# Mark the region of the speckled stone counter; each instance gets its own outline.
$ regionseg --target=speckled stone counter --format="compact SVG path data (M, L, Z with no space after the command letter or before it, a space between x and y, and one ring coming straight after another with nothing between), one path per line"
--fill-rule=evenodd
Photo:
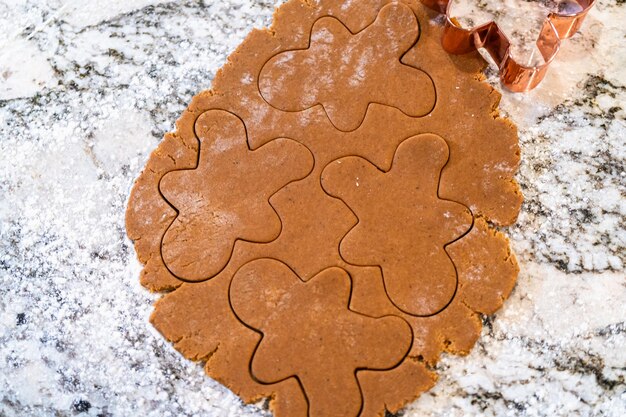
M251 28L270 24L274 0L183 1L137 0L86 2L71 0L0 0L0 416L269 416L266 403L244 406L235 395L205 376L200 365L186 361L155 332L147 320L157 297L138 285L139 266L124 230L124 211L130 187L150 153L196 92L208 88L216 71ZM483 335L468 357L445 356L439 364L440 383L404 410L404 416L626 416L626 108L626 62L625 39L626 5L620 0L601 0L591 12L580 34L566 43L542 86L527 95L504 93L500 109L518 125L523 160L518 177L526 199L517 225L507 229L522 269L517 286L503 309L484 319ZM494 70L487 69L488 81L500 89ZM485 10L498 7L498 1L488 0L479 6Z

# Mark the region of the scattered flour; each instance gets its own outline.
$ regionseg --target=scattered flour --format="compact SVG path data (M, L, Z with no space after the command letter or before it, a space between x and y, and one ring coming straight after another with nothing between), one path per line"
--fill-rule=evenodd
M16 67L13 76L28 80L44 67L42 74L17 89L28 94L14 94L10 83L0 82L0 406L0 416L270 416L264 407L244 406L235 395L205 376L200 366L183 359L147 322L157 295L148 294L137 282L140 269L123 227L127 193L150 153L196 93L206 88L228 54L253 27L268 24L274 4L271 0L251 0L162 2L145 0L108 2L103 8L63 6L62 1L17 0L0 4L0 49L6 39L29 39L22 50L13 53L33 64ZM484 336L468 358L446 357L441 364L443 379L404 414L430 416L513 416L626 415L624 304L624 155L624 86L613 60L596 56L579 76L579 90L568 93L553 87L554 97L542 92L527 96L533 107L505 94L503 105L511 115L520 107L539 109L535 119L525 122L528 112L518 114L524 159L519 178L527 200L512 238L524 270L518 286L501 315L485 318ZM599 36L621 25L624 7L600 1L604 30ZM566 274L565 272L612 269L618 272ZM596 60L619 75L605 77Z

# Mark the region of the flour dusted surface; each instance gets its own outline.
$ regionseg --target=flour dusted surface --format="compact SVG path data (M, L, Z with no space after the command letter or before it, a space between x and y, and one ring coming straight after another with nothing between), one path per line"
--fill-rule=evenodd
M2 36L28 45L22 49L14 42L0 42L30 60L30 66L1 65L0 108L0 416L70 415L239 416L270 415L258 407L244 407L235 396L205 376L199 365L188 363L152 330L146 319L155 298L138 285L139 266L123 229L125 201L131 184L147 157L196 91L208 87L216 69L252 26L267 25L273 8L272 1L184 2L180 4L151 1L113 2L85 18L72 2L47 24L67 2L9 1L0 5ZM519 126L524 160L519 178L528 200L512 238L523 272L506 309L487 319L480 345L467 358L445 358L440 365L446 378L408 409L407 415L447 416L510 415L521 416L595 415L620 416L626 414L624 355L618 348L626 344L623 276L623 228L618 221L625 213L615 196L623 195L624 77L610 51L622 39L612 35L624 17L624 5L601 1L584 25L585 37L574 38L558 59L575 61L573 49L589 54L588 63L570 66L564 83L556 73L545 80L546 88L523 97L504 95L502 104Z

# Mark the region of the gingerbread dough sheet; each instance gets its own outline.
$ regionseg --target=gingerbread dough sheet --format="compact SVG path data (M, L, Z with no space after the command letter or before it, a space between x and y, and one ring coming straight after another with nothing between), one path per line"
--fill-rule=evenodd
M508 225L515 221L522 199L514 177L520 159L515 127L497 115L498 94L480 79L483 62L478 55L451 57L440 48L441 29L417 0L289 0L277 10L270 30L253 30L213 80L213 88L196 96L176 125L151 156L132 191L127 212L127 231L144 266L140 282L151 291L169 291L156 303L151 322L186 358L205 362L206 373L250 403L266 397L275 416L378 416L397 411L436 383L433 368L443 351L466 355L480 335L480 314L493 314L512 290L519 269L505 237L489 224Z

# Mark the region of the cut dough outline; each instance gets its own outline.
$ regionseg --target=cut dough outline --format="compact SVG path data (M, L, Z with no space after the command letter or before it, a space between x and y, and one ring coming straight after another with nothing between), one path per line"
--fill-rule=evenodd
M418 19L413 10L409 8L417 23L418 31L415 39L409 48L403 52L397 61L402 65L421 72L429 78L434 90L434 98L432 106L427 112L419 116L412 116L401 109L392 105L374 101L368 103L362 118L359 123L355 128L346 130L340 129L332 120L329 116L325 106L319 102L301 110L287 110L281 109L271 104L262 93L260 85L263 71L269 62L279 55L284 53L306 51L311 48L311 41L314 29L319 22L328 19L332 19L342 26L352 36L357 35L367 30L375 24L382 10L386 7L393 5L400 5L408 7L405 3L393 1L383 5L378 11L376 15L372 21L358 31L354 32L341 21L339 17L329 14L325 14L318 17L313 23L309 31L307 47L301 48L291 48L279 51L272 55L264 62L259 71L256 78L256 86L260 97L266 104L279 111L287 113L300 113L305 112L317 107L321 108L324 115L329 122L336 130L346 133L353 132L359 129L370 111L370 107L374 104L395 109L408 117L417 119L426 117L431 114L436 107L437 103L437 89L435 81L427 71L409 64L403 62L404 58L420 41L422 32L421 27L422 23Z
M447 308L454 300L458 291L459 282L458 269L453 259L447 250L447 247L462 239L470 233L474 227L476 217L470 208L457 201L441 198L439 194L439 189L441 182L442 173L449 161L450 157L449 147L447 141L439 135L429 132L425 132L411 136L399 142L392 159L388 167L381 167L365 158L358 155L352 155L340 157L329 162L322 170L322 174L319 179L321 187L328 196L342 202L346 208L352 212L357 221L345 234L339 242L338 251L341 258L346 264L358 267L371 267L379 269L386 295L389 300L399 311L410 316L422 318L432 317L439 314ZM324 186L322 180L324 171L330 165L346 157L353 157L365 160L375 167L379 171L384 174L388 173L392 169L396 153L400 145L412 139L421 137L425 135L433 135L442 139L448 148L447 159L439 172L437 188L437 198L441 200L456 203L467 209L471 216L471 223L467 230L455 239L443 245L443 250L453 266L455 271L455 289L448 302L434 313L424 315L414 314L406 311L398 305L389 294L387 290L387 284L385 280L385 275L381 265L362 265L352 263L345 259L340 248L343 240L361 221L356 212L344 201L340 198L330 194Z
M409 329L411 334L409 345L405 353L399 361L393 366L381 369L366 367L360 367L355 369L353 375L361 396L361 401L359 410L354 417L360 416L364 406L364 400L362 384L358 377L359 372L363 371L382 372L393 370L401 366L409 357L415 341L415 334L412 326L401 316L394 314L387 314L377 317L371 316L354 310L350 307L354 288L353 276L346 270L339 266L330 266L323 269L316 273L307 281L303 280L291 266L280 260L272 257L265 258L255 258L243 263L233 274L228 285L228 301L232 312L234 316L242 325L260 335L260 337L255 346L252 354L248 361L248 367L250 375L257 383L264 385L275 385L293 378L296 380L302 392L307 404L308 415L310 416L310 401L300 377L296 374L281 379L276 381L268 382L264 381L256 376L252 369L252 363L259 347L266 335L260 330L246 323L238 314L232 304L231 294L234 278L241 269L256 261L263 260L269 260L277 262L288 268L301 284L307 284L314 280L321 274L326 271L333 269L339 269L343 271L350 281L350 292L347 301L346 309L353 313L367 318L378 319L388 317L394 317L403 321Z
M254 149L250 147L247 127L243 119L231 111L219 108L212 108L199 113L194 119L193 128L194 136L197 143L197 152L195 166L192 168L184 168L171 170L164 173L160 178L158 184L158 190L161 197L176 213L160 237L159 252L163 265L171 275L182 282L193 283L200 283L211 279L220 274L228 265L231 260L236 245L238 241L254 243L269 243L277 239L282 232L283 226L282 219L275 207L271 202L272 197L289 184L305 179L312 173L315 168L315 157L311 150L299 141L289 138L275 138ZM163 256L163 241L166 234L179 216L180 212L165 196L161 189L161 182L166 175L172 172L191 171L198 169L201 155L202 142L196 131L196 125L201 116L211 111L222 111L236 117L241 123L244 129L246 136L245 142L247 149L251 152L258 150L278 139L282 139L291 141L301 146L308 151L312 163L310 168L306 174L301 178L297 178L288 182L269 196L267 202L274 212L280 223L280 227L275 238L267 242L256 242L240 238L236 238L231 244L230 253L226 262L218 271L211 276L198 280L192 280L181 277L173 272L167 264Z

